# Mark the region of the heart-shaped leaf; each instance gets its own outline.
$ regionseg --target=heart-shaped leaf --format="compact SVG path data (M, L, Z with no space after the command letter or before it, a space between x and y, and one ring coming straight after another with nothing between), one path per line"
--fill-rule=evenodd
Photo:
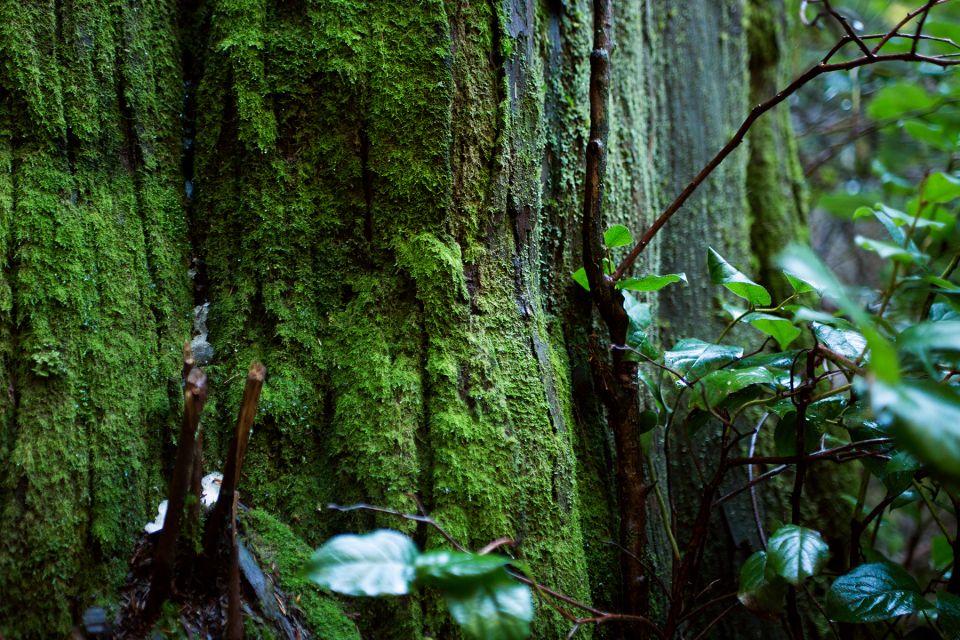
M743 319L756 329L769 336L773 337L777 342L781 350L785 350L802 332L800 328L796 327L791 320L770 314L764 313L750 313Z
M341 535L333 538L316 550L311 559L307 574L310 579L326 589L344 594L358 596L403 595L408 593L415 574L415 563L418 553L417 548L410 538L396 531L383 529L364 535Z
M771 297L768 291L762 286L754 282L744 274L731 265L713 249L709 247L707 260L711 281L715 284L721 284L736 295L747 300L753 306L762 306L771 304Z
M502 568L477 580L443 590L445 600L452 616L458 623L466 637L476 640L500 639L505 640L522 640L530 635L530 624L534 613L532 595L529 587L513 579Z
M798 585L808 578L817 574L829 558L829 548L818 531L791 524L780 527L769 539L767 549L768 556L767 571L773 575L780 576L792 585Z
M832 351L841 355L850 360L856 360L866 349L867 343L862 334L852 329L837 328L817 322L812 322L811 327L818 341Z
M899 442L922 461L949 475L960 478L960 393L946 384L939 384L926 380L904 380L896 384L890 384L881 380L875 380L871 388L871 402L880 423L892 425L892 432Z
M445 550L438 550L423 553L415 560L416 577L418 581L432 586L447 587L453 584L459 584L466 580L488 575L501 569L510 562L509 558L500 555L492 554L483 555Z
M775 386L776 378L767 368L758 366L749 368L730 368L714 371L704 376L692 397L690 403L690 407L698 407L706 410L710 407L715 407L727 397L741 390L754 385L764 385Z
M888 562L878 562L862 565L836 580L827 594L826 607L829 616L838 622L859 623L876 622L914 613L929 606L921 595L919 586L914 578L899 566Z
M629 245L633 243L633 237L630 231L624 225L616 224L607 229L604 235L604 243L608 248L612 248Z
M653 274L637 278L625 278L617 283L618 288L632 291L645 292L650 292L657 291L673 283L680 282L687 283L687 277L684 273L660 275Z
M590 291L590 288L587 276L583 266L576 271L571 274L573 280L587 291Z
M664 361L667 366L687 378L698 378L711 370L728 363L742 356L744 350L740 347L708 343L694 338L688 338L680 341L674 345L673 349L664 353Z
M776 619L783 609L785 597L788 586L786 582L777 576L768 579L766 574L767 554L763 551L757 551L749 557L741 568L738 598L745 607L756 615L769 619Z

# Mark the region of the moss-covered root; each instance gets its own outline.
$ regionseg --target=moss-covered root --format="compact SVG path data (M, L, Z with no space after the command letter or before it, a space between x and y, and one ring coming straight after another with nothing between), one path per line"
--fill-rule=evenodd
M344 612L344 608L336 599L325 593L303 576L313 550L287 526L264 510L253 509L244 513L242 517L245 535L261 566L273 568L280 578L280 585L303 615L305 621L315 637L327 640L359 640L360 636L356 626Z

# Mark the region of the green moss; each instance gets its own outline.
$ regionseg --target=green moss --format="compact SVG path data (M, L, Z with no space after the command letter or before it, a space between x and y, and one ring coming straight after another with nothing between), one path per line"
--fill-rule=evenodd
M239 3L215 3L211 16L211 40L199 95L197 214L206 231L203 246L212 283L211 335L221 359L211 370L215 389L257 356L270 370L248 460L245 490L258 504L283 515L312 545L337 532L385 524L413 531L409 524L361 515L327 515L325 503L363 501L413 510L412 493L461 541L477 547L505 534L521 541L520 552L542 570L543 579L587 599L571 409L564 372L553 369L565 348L558 335L548 336L539 287L541 160L544 151L542 70L536 60L536 30L484 4L307 2L300 11L267 7L265 16L238 16ZM450 633L449 619L429 597L421 620L415 606L402 614L366 608L361 628L382 638ZM245 104L262 104L276 123L276 138L254 137L247 122L266 122L270 116L247 117ZM240 391L231 390L212 415L212 431L223 431L233 420ZM235 78L256 67L261 102L246 99ZM552 635L567 624L546 611L538 620L538 632Z
M342 606L333 598L323 592L302 575L312 553L310 547L284 524L263 510L254 509L245 513L242 518L246 533L262 567L275 567L280 577L280 585L288 595L290 601L303 613L305 621L316 637L332 640L360 639L360 635L354 623L344 614Z
M43 637L70 629L72 612L108 594L125 573L125 556L161 487L158 453L172 412L165 392L167 376L176 376L178 345L186 336L189 293L183 267L187 251L179 194L179 121L168 109L136 112L144 128L129 126L133 106L179 101L177 65L162 69L133 88L121 59L143 50L158 59L179 57L173 41L174 3L107 5L96 2L77 2L57 17L55 3L38 3L23 11L0 7L3 24L0 45L7 54L1 74L6 198L2 203L4 282L11 294L2 302L5 420L0 427L0 451L5 463L0 479L0 541L5 551L0 560L0 632L15 637ZM151 167L145 161L147 147L153 148Z
M751 129L748 137L750 158L747 175L747 195L751 218L750 237L759 280L769 287L778 300L787 297L792 291L775 264L775 259L784 246L802 236L807 205L804 179L788 110L782 106L758 120ZM754 1L749 4L748 29L751 104L758 104L770 99L789 79L784 72L781 53L788 44L784 32L785 14L780 7Z

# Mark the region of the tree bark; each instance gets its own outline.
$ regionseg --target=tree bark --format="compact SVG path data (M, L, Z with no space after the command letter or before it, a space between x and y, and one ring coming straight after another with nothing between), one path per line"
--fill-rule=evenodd
M587 344L596 325L586 296L568 277L581 264L580 211L587 123L592 1L582 0L309 1L221 0L104 3L56 1L0 4L0 48L10 61L0 71L0 372L10 391L0 397L0 634L28 638L63 629L123 576L123 555L165 490L158 459L170 454L180 353L194 303L210 302L210 399L204 415L205 459L219 466L241 398L236 376L257 359L269 369L240 484L241 495L290 522L311 545L339 532L406 523L325 510L325 504L362 501L412 511L418 499L450 533L473 547L507 535L545 584L610 610L620 605L617 533L619 525L613 443L589 373ZM641 231L746 113L748 63L743 0L701 1L680 10L661 0L615 2L605 211L608 219ZM716 174L637 266L638 272L684 270L696 285L659 298L664 336L696 332L711 298L703 260L708 242L737 260L749 256L744 150ZM358 623L367 636L380 638L451 637L454 628L437 603L427 600L372 606ZM547 607L539 606L534 637L563 637L570 625ZM669 573L669 555L653 520L644 561ZM443 544L430 532L409 528L423 546ZM192 292L186 275L191 255L196 272ZM612 627L597 634L609 638L630 631Z

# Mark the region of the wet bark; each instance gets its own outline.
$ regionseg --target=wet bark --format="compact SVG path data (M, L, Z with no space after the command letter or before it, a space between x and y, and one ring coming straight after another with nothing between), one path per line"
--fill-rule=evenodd
M413 511L415 495L442 525L470 546L508 535L544 583L612 610L619 606L620 551L604 542L618 537L624 500L617 485L649 480L615 475L612 461L627 448L609 429L587 361L596 317L568 275L583 263L579 221L587 131L591 1L540 0L402 2L203 0L183 3L0 3L0 48L10 61L0 72L0 371L9 393L0 394L0 594L0 633L20 638L68 628L84 608L123 577L123 556L165 492L177 412L180 347L189 336L190 306L209 301L210 388L224 390L205 409L205 457L212 469L222 465L241 394L230 381L258 359L270 369L246 458L242 497L280 516L312 545L338 532L379 525L403 529L401 522L329 513L324 504L362 501ZM640 230L745 112L748 66L742 1L726 0L677 11L664 1L628 0L614 4L605 218ZM744 152L730 161L643 258L642 271L683 270L705 283L704 245L748 256ZM449 637L453 626L436 602L428 600L372 607L359 623L372 638ZM672 337L697 328L712 293L697 285L660 299L661 333ZM547 607L539 607L535 636L563 636L569 625ZM652 566L669 567L655 522L638 525L651 535L643 557ZM425 531L410 530L424 546L441 544Z

